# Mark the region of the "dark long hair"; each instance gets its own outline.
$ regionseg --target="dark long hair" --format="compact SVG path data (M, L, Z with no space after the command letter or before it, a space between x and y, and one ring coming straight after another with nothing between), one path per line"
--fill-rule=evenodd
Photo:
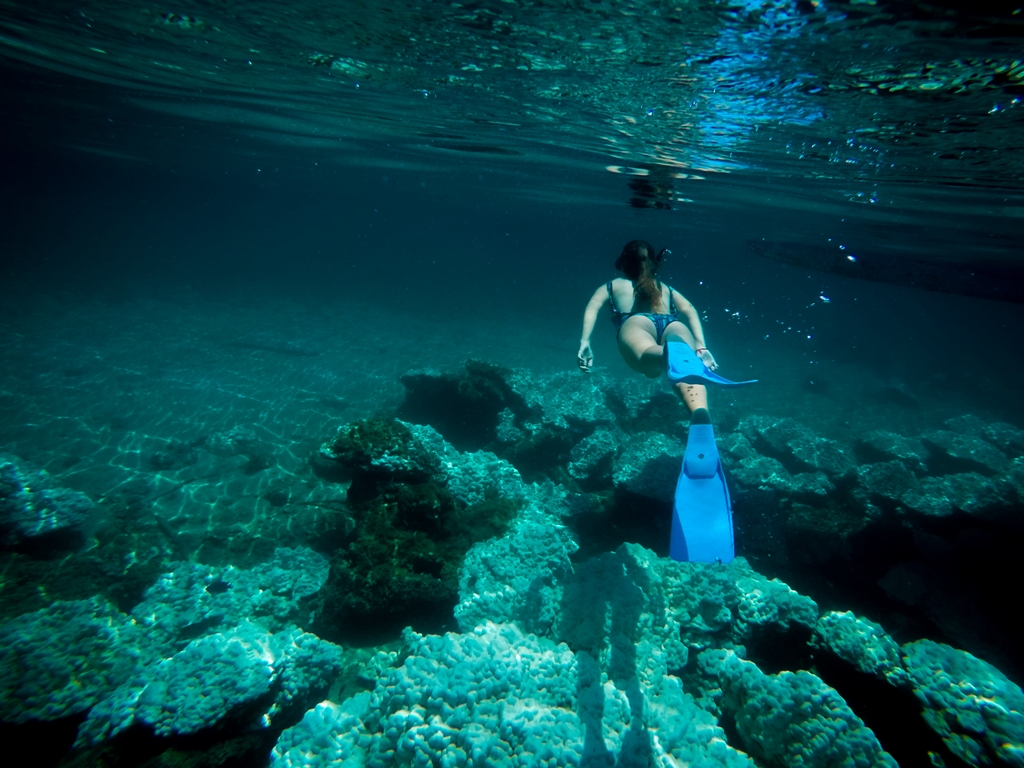
M656 274L668 249L664 249L656 253L652 245L642 240L633 240L626 244L615 263L615 267L626 275L634 284L634 300L642 296L646 297L655 313L663 313L667 311L661 296L661 287Z

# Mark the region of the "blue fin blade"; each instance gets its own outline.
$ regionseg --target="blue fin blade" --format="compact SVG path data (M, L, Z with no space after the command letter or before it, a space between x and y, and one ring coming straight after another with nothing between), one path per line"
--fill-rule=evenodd
M691 424L685 455L675 494L670 551L671 558L680 561L729 563L735 556L731 500L715 442L713 427L709 424Z
M737 387L757 383L758 379L738 382L729 380L708 369L698 355L684 342L668 341L665 345L665 353L667 360L667 372L669 380L674 383L683 382L691 384L710 384L725 387Z

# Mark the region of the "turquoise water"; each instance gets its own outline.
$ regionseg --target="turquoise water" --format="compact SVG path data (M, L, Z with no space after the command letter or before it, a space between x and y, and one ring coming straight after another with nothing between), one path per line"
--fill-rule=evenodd
M774 2L171 3L0 3L0 636L0 729L14 754L31 748L42 765L541 765L1017 765L1024 742L1023 668L1015 621L1024 486L1022 178L1024 12L1004 3ZM688 433L688 416L665 383L629 371L603 310L594 333L595 373L576 372L582 310L629 239L672 249L660 276L695 304L722 374L759 385L710 393L710 409L734 508L736 562L682 565L667 559L673 492Z

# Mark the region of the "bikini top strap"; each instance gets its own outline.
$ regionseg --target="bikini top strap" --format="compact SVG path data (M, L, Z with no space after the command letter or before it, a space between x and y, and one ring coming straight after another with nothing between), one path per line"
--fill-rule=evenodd
M611 308L614 313L619 311L615 303L615 302L612 290L612 281L607 281L606 287L608 294L609 299L611 303Z
M673 294L673 290L671 286L668 286L669 294L669 300L668 304L669 314L675 315L676 309L674 305Z

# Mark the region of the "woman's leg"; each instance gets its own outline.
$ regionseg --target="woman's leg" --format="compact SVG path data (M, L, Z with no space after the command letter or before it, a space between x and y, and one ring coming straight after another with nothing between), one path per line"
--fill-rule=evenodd
M697 385L680 382L672 386L677 395L689 409L691 413L699 408L708 409L707 388L703 385ZM686 343L691 349L695 349L696 345L695 339L689 329L682 322L676 321L668 325L663 335L663 342L672 341L680 341Z
M687 406L691 413L700 408L708 409L707 391L705 385L695 385L679 382L673 388L679 397Z
M657 378L665 372L664 346L657 343L654 323L648 318L636 316L627 319L620 329L618 340L619 350L627 364L634 370L643 373L650 378ZM691 412L699 408L708 409L706 387L702 385L693 385L680 382L673 387L679 397L687 406ZM689 329L682 322L676 321L668 325L663 334L663 341L682 341L694 349L695 341Z

